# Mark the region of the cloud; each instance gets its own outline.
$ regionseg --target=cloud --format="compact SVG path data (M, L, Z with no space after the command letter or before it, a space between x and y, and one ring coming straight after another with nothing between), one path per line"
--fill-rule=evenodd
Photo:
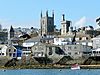
M87 20L85 16L84 15L81 19L76 22L75 22L74 26L79 28L85 26L86 26L86 20Z

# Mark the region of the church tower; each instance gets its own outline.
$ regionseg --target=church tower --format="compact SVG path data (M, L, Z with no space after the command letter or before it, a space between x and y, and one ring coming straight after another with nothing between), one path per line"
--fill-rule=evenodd
M14 36L14 30L12 26L11 25L10 32L10 38L13 38Z
M53 35L54 31L54 10L52 13L52 17L48 16L48 11L46 11L46 16L43 17L42 15L42 11L41 14L40 24L41 26L41 36L46 35Z
M65 20L65 15L63 13L62 17L61 26L61 35L65 35L69 32L69 28L71 24L71 21Z

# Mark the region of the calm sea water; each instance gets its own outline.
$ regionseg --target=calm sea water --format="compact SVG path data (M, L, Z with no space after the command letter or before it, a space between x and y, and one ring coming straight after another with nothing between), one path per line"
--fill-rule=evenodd
M0 75L100 75L100 69L89 69L91 70L87 69L76 70L64 69L22 69L20 70L9 70L3 71L5 70L0 70Z

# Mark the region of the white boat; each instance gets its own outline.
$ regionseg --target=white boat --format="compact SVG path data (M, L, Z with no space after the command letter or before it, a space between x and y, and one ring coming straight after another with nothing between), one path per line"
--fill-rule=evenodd
M77 64L75 64L71 66L71 70L79 70L80 68L81 67Z
M1 70L5 72L6 70L5 69Z

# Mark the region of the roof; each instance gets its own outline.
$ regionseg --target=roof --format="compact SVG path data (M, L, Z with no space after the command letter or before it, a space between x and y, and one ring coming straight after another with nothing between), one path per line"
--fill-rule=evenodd
M16 48L23 48L23 46L17 45L12 45Z
M7 45L0 44L0 47L2 47L6 46L7 48Z
M79 37L91 37L87 34L81 33L76 33L76 38ZM57 37L64 38L73 38L75 34L70 34L66 35L63 36L61 35Z
M34 37L29 39L25 41L25 43L32 42L39 42L42 37L38 36L36 37Z
M42 43L38 43L33 46L54 46L59 47L57 45L53 44Z
M34 42L40 42L40 40L52 40L54 38L44 37L44 38L41 36L36 36L38 37L34 37L29 39L25 41L25 43Z

